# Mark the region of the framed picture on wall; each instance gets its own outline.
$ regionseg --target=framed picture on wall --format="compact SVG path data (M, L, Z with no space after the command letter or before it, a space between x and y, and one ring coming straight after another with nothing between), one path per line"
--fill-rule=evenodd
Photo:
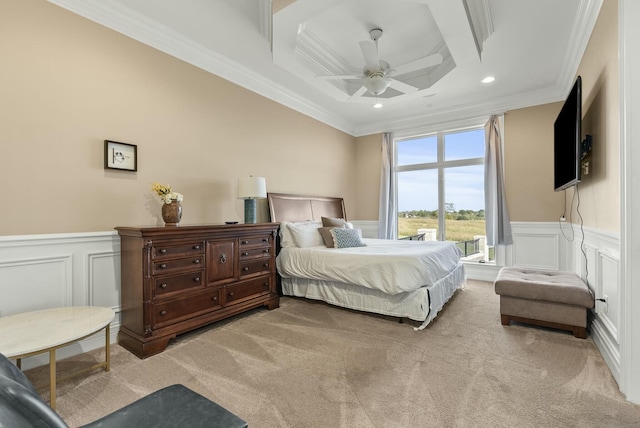
M104 140L104 169L112 169L132 171L137 171L137 146L135 145L108 140Z

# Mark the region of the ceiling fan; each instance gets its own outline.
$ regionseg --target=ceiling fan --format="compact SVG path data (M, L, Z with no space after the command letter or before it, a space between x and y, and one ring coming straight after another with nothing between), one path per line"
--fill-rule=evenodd
M369 33L371 40L359 42L362 53L365 60L365 64L362 75L339 75L317 76L324 79L355 79L362 80L363 84L351 97L352 98L361 96L368 92L375 96L382 94L390 87L404 93L410 93L417 92L419 88L405 83L391 77L397 76L440 64L443 60L442 54L433 54L408 63L404 64L392 69L389 63L379 58L378 53L378 41L384 32L378 28L373 28Z

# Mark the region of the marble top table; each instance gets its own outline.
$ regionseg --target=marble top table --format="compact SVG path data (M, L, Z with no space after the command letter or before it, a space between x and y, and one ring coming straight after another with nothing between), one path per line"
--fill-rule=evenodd
M21 359L42 353L49 352L50 374L50 405L54 410L56 405L56 350L63 347L79 341L100 331L105 328L105 361L73 374L73 376L98 368L102 368L106 371L110 371L110 324L114 317L114 312L111 308L91 306L76 306L41 310L0 317L0 352L9 358L16 359L18 367L21 367Z

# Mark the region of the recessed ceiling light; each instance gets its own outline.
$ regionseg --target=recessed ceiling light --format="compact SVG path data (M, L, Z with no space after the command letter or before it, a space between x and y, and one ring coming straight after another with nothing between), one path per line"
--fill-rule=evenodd
M373 108L379 109L383 107L383 104L379 102L376 102L373 106Z
M482 83L490 83L496 80L494 76L488 76L481 80Z

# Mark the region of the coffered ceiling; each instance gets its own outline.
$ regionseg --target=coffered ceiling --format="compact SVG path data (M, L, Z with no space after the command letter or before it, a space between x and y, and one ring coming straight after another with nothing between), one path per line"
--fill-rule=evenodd
M434 123L451 122L564 99L571 85L603 0L272 0L49 0L49 1L355 136L427 126ZM480 83L487 75L496 77L493 83ZM383 104L381 108L372 108L375 103Z

